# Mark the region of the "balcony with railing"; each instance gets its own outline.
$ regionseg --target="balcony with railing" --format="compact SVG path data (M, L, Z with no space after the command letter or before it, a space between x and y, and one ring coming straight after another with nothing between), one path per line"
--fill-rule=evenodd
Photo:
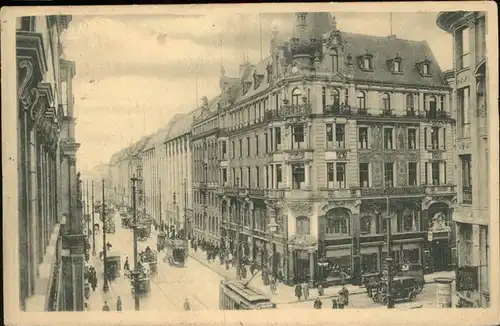
M425 193L429 195L443 195L451 194L455 193L455 185L445 184L442 185L436 184L433 185L426 185L425 189Z
M62 269L61 262L62 239L60 235L60 225L56 224L54 228L42 262L38 267L38 279L36 283L35 292L32 296L27 299L26 304L26 311L31 312L56 311L59 310L59 296L61 293L62 278L61 267Z
M406 186L404 187L390 187L368 188L360 188L361 196L379 196L400 195L402 196L407 195L423 195L425 192L424 187L420 186Z
M284 190L282 189L268 189L265 191L267 199L274 199L279 200L284 198L285 194Z
M304 103L306 104L286 104L282 105L278 113L280 117L297 116L308 115L312 113L312 109L311 104Z
M447 120L451 120L452 119L449 113L443 110L428 110L426 111L425 112L425 117L428 119Z

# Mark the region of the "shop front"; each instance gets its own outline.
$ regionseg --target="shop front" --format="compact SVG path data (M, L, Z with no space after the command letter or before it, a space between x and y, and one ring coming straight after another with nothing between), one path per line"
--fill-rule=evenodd
M297 234L291 236L288 241L289 249L289 261L293 263L289 267L289 278L293 279L293 284L308 282L311 286L314 284L315 276L315 271L317 251L317 240L314 236L305 234Z

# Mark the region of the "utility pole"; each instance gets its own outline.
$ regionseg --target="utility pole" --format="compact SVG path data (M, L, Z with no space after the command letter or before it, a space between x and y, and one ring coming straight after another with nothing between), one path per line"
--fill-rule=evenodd
M162 194L161 189L162 191L161 184L161 179L159 179L159 219L160 231L163 231L162 226L162 207L161 202L162 198Z
M138 180L135 175L131 178L132 184L132 194L133 216L133 243L134 265L134 290L135 308L136 312L140 310L140 306L138 290L138 264L137 241L137 218L136 195L136 184Z
M89 199L88 184L88 180L86 180L86 215L87 225L87 229L88 239L90 236L90 221L89 204Z
M391 235L391 221L389 201L389 196L387 196L386 201L387 209L386 224L387 236L386 240L387 250L387 256L386 260L387 268L387 308L390 309L394 308L394 303L392 295L392 286L393 280L392 265L393 259L391 256L392 252L391 251L391 240L392 242Z
M107 229L106 225L105 206L105 195L104 186L105 182L103 177L102 182L102 219L103 227L102 225L103 239L103 251L104 273L104 278L103 291L106 293L109 289L108 279L108 275L106 265L107 252L106 239L106 233Z
M188 238L187 217L187 181L185 177L184 180L184 184L183 182L184 188L184 210L184 234L186 239Z
M92 202L92 213L91 211L92 217L92 234L93 248L92 255L95 256L96 254L95 235L95 229L94 210L94 182L93 179L91 183L92 189L91 188Z
M237 222L236 243L236 248L237 270L237 280L241 280L241 259L240 244L240 240L241 218L241 206L239 194L240 186L239 178L237 178L237 209L238 207L237 214Z

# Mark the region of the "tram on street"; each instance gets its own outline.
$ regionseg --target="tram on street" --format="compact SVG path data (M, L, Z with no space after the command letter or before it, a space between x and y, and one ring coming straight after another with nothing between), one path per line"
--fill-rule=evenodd
M272 302L270 298L266 296L257 290L247 286L243 281L221 280L219 288L219 310L249 310L272 309L276 309L276 304Z

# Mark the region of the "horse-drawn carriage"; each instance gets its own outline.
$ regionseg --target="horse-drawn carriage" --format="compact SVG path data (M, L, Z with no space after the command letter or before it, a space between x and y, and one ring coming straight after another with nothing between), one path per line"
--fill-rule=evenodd
M137 236L139 241L145 241L150 237L151 231L151 226L149 225L150 226L141 223L137 225Z
M149 270L152 275L156 275L157 273L157 254L155 251L151 250L149 246L146 249L139 254L139 259L142 265L146 266L150 269Z
M168 238L170 239L166 239L165 246L166 255L164 261L168 261L169 264L180 267L184 267L188 257L188 243L187 239L172 239Z
M116 251L109 251L111 252L107 252L105 261L104 261L106 273L107 273L108 280L113 280L120 276L121 265L120 261L121 257L120 253Z
M157 251L159 252L165 248L166 244L167 235L166 232L163 231L159 231L157 235Z
M106 221L106 233L111 234L115 233L115 224L113 219L111 218L107 218Z
M138 292L136 293L138 294L145 294L149 292L150 290L150 273L149 266L139 262L138 265L138 271L136 272L132 272L131 287L132 285L132 293Z
M121 216L121 224L123 228L129 228L130 226L131 218L125 214L122 213Z

